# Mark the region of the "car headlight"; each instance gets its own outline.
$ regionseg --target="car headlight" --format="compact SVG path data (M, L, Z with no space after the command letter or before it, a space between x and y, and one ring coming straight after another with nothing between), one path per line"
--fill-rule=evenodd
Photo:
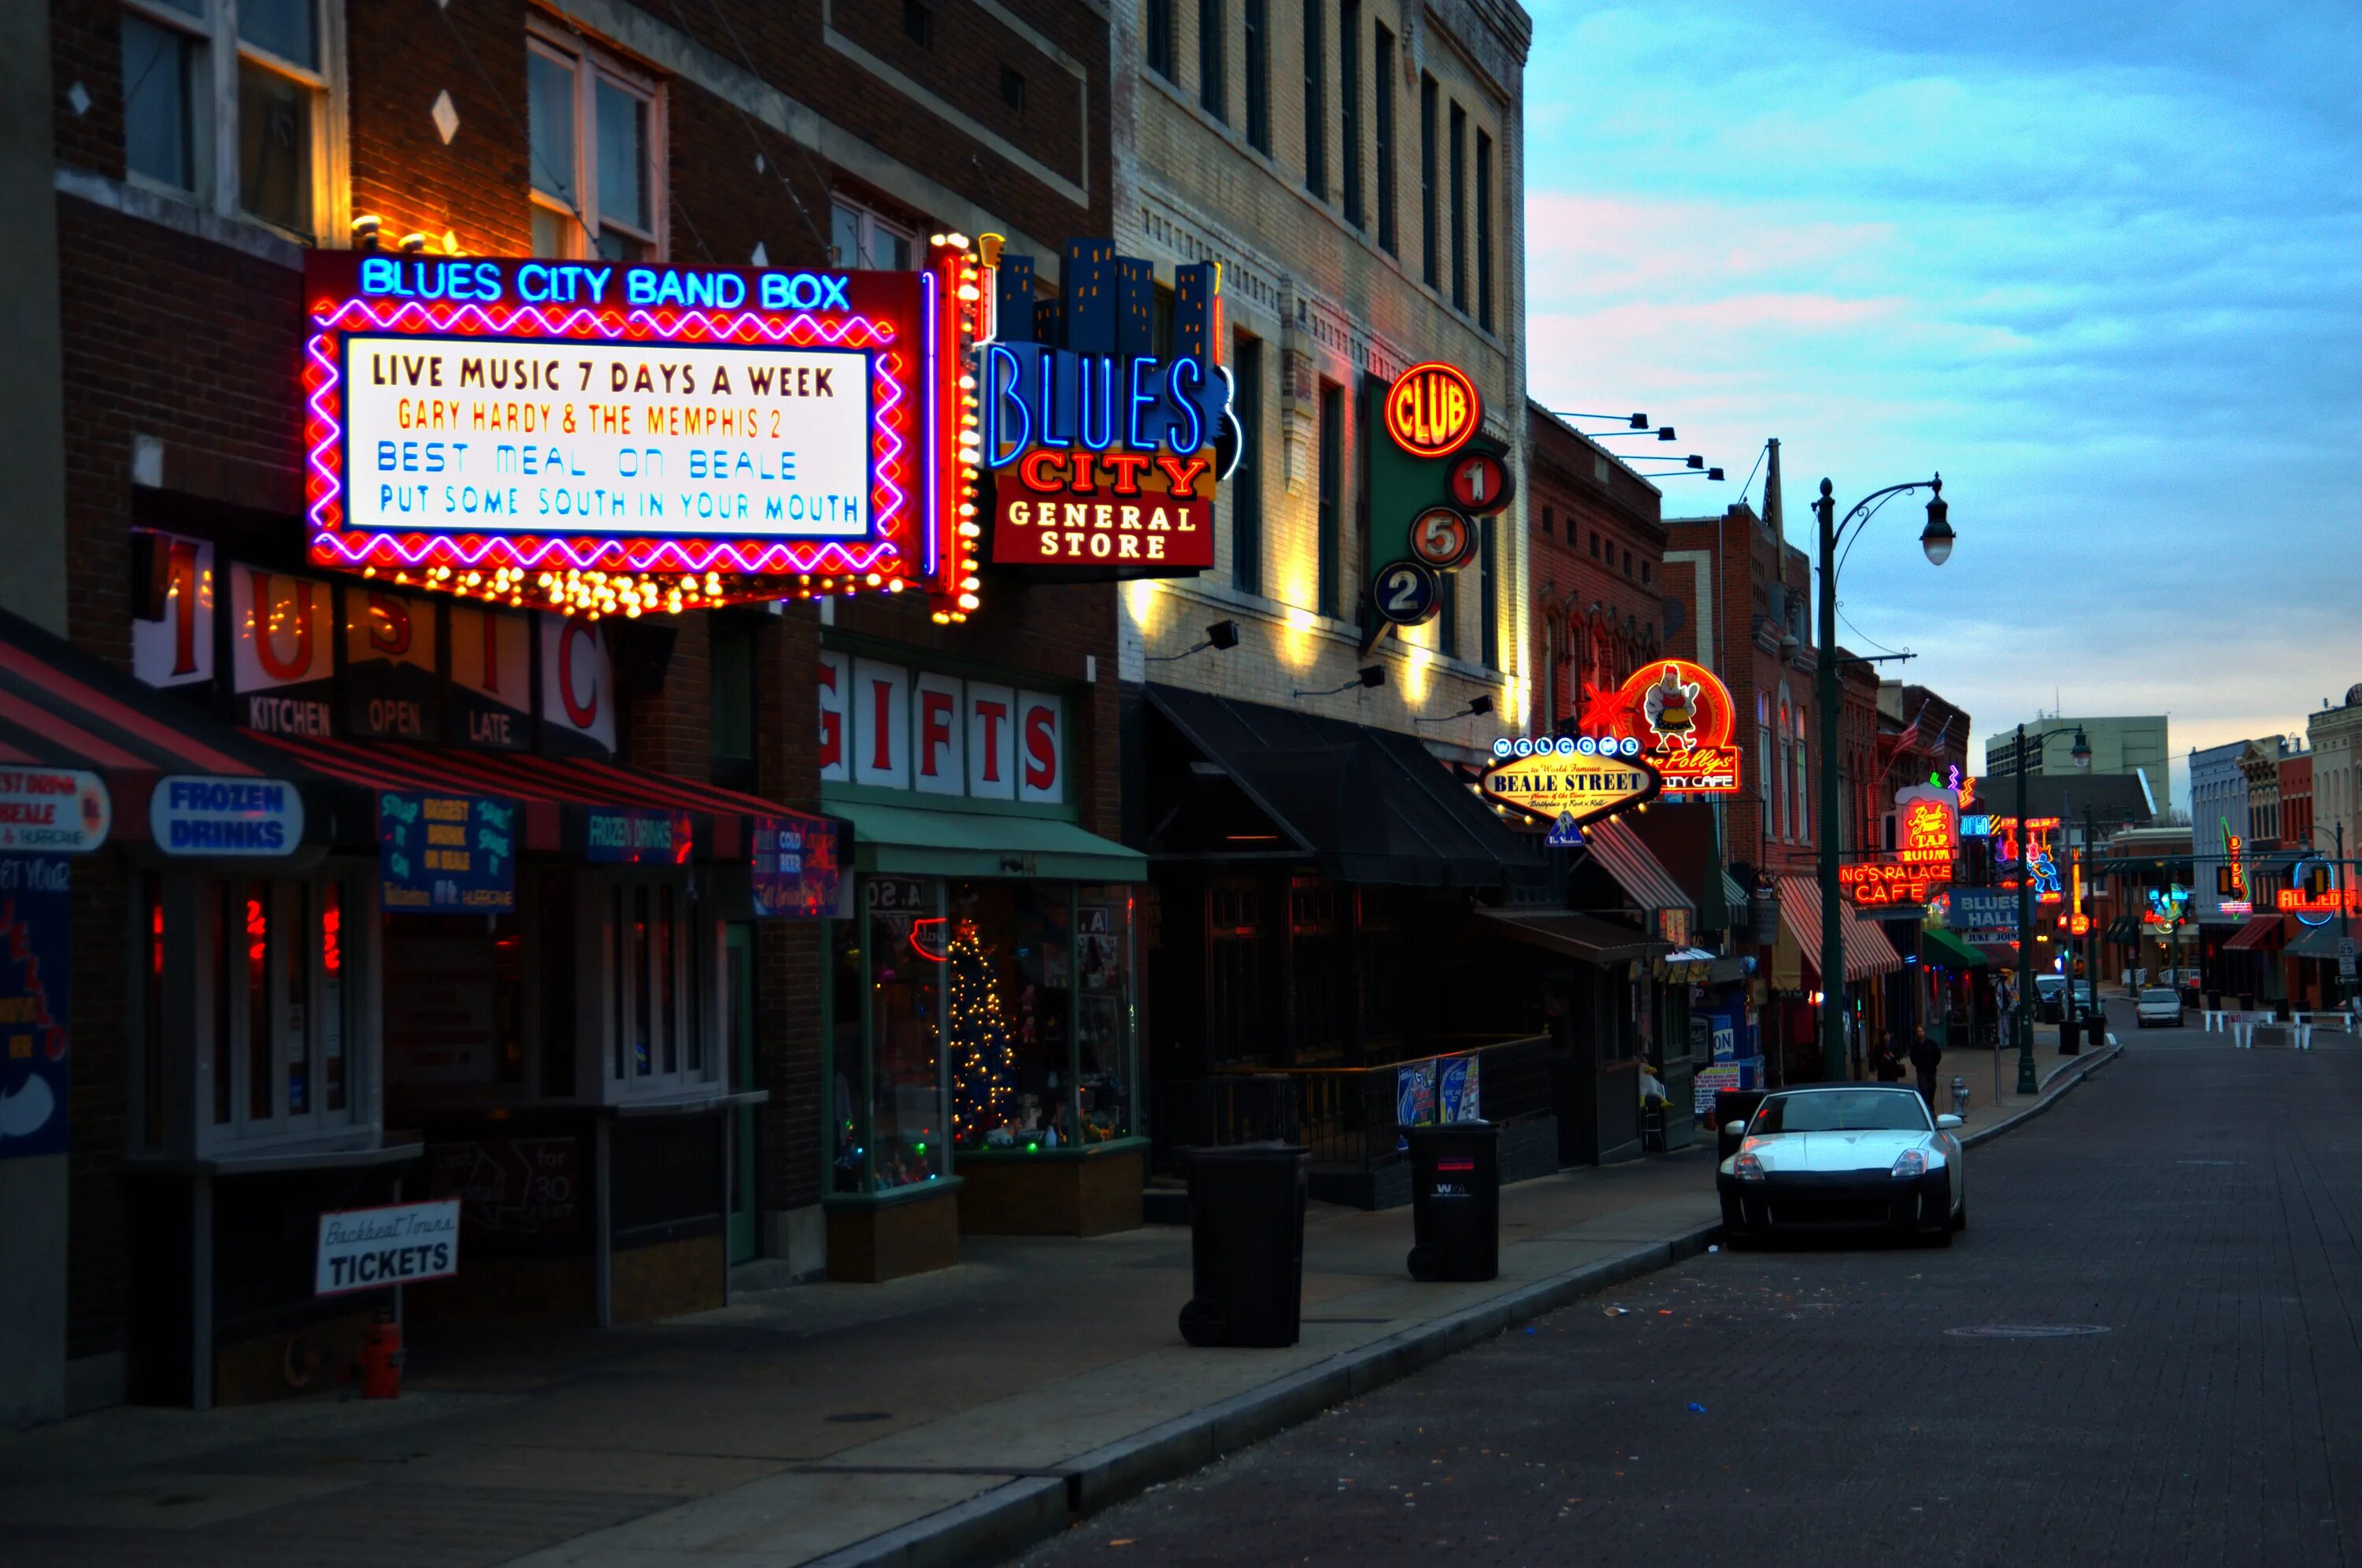
M1925 1153L1917 1149L1906 1149L1898 1155L1892 1168L1892 1176L1896 1178L1913 1178L1924 1175L1928 1165Z
M1764 1180L1766 1174L1759 1157L1751 1152L1741 1152L1733 1160L1733 1174L1736 1178L1742 1181L1758 1182Z

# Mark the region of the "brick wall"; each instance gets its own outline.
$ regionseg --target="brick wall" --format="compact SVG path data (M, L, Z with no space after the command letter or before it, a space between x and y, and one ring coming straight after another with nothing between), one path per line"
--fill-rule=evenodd
M774 266L826 261L832 191L862 199L918 230L980 225L1030 237L1050 262L1067 237L1111 233L1108 21L1096 8L1045 0L1006 0L1015 28L982 6L934 3L932 48L902 36L900 6L836 0L832 37L817 0L716 0L689 7L569 0L560 19L661 84L671 259L744 266L760 244ZM66 619L73 640L120 664L129 657L128 536L138 523L212 536L246 559L301 562L300 251L281 236L124 184L120 7L107 0L50 0L58 159L88 195L59 196L71 563ZM380 215L388 239L417 229L478 254L523 254L529 245L525 6L519 0L347 0L345 61L349 211ZM127 1109L121 961L124 889L96 865L78 871L73 1206L70 1283L74 1355L115 1348L123 1333L123 1223L117 1169ZM1113 589L1036 588L993 580L984 612L964 628L936 628L913 605L846 605L842 624L951 656L1010 665L1081 690L1086 655L1098 657L1102 684L1077 701L1069 758L1086 826L1118 831ZM821 1192L820 930L783 923L758 936L758 1080L772 1095L763 1111L762 1202L771 1209L811 1203ZM807 605L765 624L758 640L759 792L806 810L816 804L813 699L818 623ZM707 625L694 614L677 623L663 687L625 704L622 736L629 761L695 778L712 771ZM161 487L132 487L135 436L162 444ZM447 144L430 113L447 92L459 127ZM1002 65L1025 77L1022 110L1002 100ZM646 633L620 627L625 654Z

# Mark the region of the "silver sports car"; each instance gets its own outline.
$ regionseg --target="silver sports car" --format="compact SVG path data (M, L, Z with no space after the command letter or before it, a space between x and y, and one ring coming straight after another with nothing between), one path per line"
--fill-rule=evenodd
M1919 1095L1911 1088L1882 1085L1832 1084L1791 1088L1767 1096L1748 1122L1725 1128L1742 1142L1718 1169L1717 1183L1727 1239L1738 1242L1854 1230L1924 1236L1941 1246L1966 1225L1964 1174L1958 1115L1932 1117Z

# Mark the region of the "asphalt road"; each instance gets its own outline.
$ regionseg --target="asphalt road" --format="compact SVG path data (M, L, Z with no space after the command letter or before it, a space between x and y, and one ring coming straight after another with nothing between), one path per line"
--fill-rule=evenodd
M1969 1154L1970 1227L1951 1250L1880 1246L1711 1254L1576 1305L1083 1523L1022 1560L1027 1565L1447 1562L1454 1564L1943 1563L2338 1564L2362 1554L2362 1040L2233 1053L2221 1034L2132 1029L2116 1020L2126 1052L2049 1112Z

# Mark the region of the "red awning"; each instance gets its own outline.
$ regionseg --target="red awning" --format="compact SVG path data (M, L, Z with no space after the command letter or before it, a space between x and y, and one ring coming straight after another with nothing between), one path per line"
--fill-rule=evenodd
M1850 907L1840 905L1847 983L1900 970L1903 960L1876 923L1860 919ZM1817 976L1822 913L1820 889L1813 879L1801 877L1782 877L1776 879L1783 929L1794 932L1804 961Z
M750 817L797 815L770 801L703 784L589 758L554 758L528 753L477 751L397 743L302 737L261 736L315 773L373 790L439 791L505 798L518 802L524 825L521 847L531 853L567 853L579 847L565 829L569 808L686 812L701 821L696 836L706 859L743 862L753 851Z
M1608 817L1582 829L1591 856L1609 873L1636 906L1652 914L1668 910L1694 911L1692 900L1629 824Z
M106 778L112 803L112 839L146 840L149 836L149 799L158 777L175 774L250 777L292 774L277 756L198 707L159 690L15 614L0 610L0 763L88 769Z
M2253 915L2224 944L2224 950L2275 951L2284 944L2281 933L2286 918L2279 913Z

